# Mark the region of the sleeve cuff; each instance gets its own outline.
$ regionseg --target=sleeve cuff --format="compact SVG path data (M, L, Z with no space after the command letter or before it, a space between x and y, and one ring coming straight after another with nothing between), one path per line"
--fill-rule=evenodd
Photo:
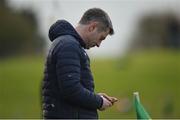
M101 108L103 104L103 100L101 96L99 95L97 95L97 96L99 100L97 101L99 101L98 108L99 110Z

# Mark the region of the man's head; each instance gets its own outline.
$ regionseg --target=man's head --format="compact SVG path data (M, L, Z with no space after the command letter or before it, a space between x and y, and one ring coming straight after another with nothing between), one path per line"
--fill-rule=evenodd
M101 9L97 8L93 8L88 10L87 10L82 17L79 22L79 24L76 29L83 39L86 44L86 46L88 49L95 46L99 47L101 43L106 37L108 34L113 35L114 33L114 32L113 28L112 23L107 13Z

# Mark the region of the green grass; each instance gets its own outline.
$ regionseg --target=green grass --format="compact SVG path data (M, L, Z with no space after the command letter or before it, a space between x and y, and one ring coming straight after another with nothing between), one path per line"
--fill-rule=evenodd
M179 113L180 105L178 101L180 101L180 89L179 85L180 81L180 52L166 51L147 51L144 53L138 53L129 55L122 59L118 60L94 61L93 60L92 69L95 77L96 89L97 92L105 92L111 95L118 97L120 101L111 109L104 112L99 112L101 118L135 118L135 112L132 106L133 96L133 92L138 91L140 95L141 100L147 110L150 114L152 118L180 118L180 111ZM122 109L120 112L117 108L118 106L122 108L129 105L120 104L125 100L123 99L129 100L131 107L123 112Z
M43 62L42 58L21 57L19 58L13 58L1 61L0 64L0 102L0 118L39 118L40 116L40 82L42 78L43 68Z
M170 51L147 51L143 53L130 54L124 58L118 59L95 60L91 60L91 66L92 70L95 80L95 88L96 92L103 92L116 97L120 100L113 107L103 112L99 112L100 118L136 118L135 112L133 106L133 92L138 91L140 95L141 102L149 113L152 118L180 118L180 89L179 85L180 81L180 52ZM44 58L40 57L18 57L15 58L0 60L0 118L41 118L40 95L40 83L42 79L43 74L44 62Z

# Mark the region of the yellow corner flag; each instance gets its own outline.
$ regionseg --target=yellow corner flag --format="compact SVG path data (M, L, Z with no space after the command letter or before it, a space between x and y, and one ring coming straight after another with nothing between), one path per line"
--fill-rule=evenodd
M150 120L151 118L148 113L143 106L140 101L139 94L138 92L134 92L133 95L134 93L134 104L136 112L137 118L138 119L149 119Z

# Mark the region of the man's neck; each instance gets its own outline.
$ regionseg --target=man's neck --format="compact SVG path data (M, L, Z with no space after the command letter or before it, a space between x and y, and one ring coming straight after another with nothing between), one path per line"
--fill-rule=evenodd
M84 31L85 33L85 27L84 29L85 26L78 24L79 25L75 27L75 29L80 36L86 45L86 39Z

